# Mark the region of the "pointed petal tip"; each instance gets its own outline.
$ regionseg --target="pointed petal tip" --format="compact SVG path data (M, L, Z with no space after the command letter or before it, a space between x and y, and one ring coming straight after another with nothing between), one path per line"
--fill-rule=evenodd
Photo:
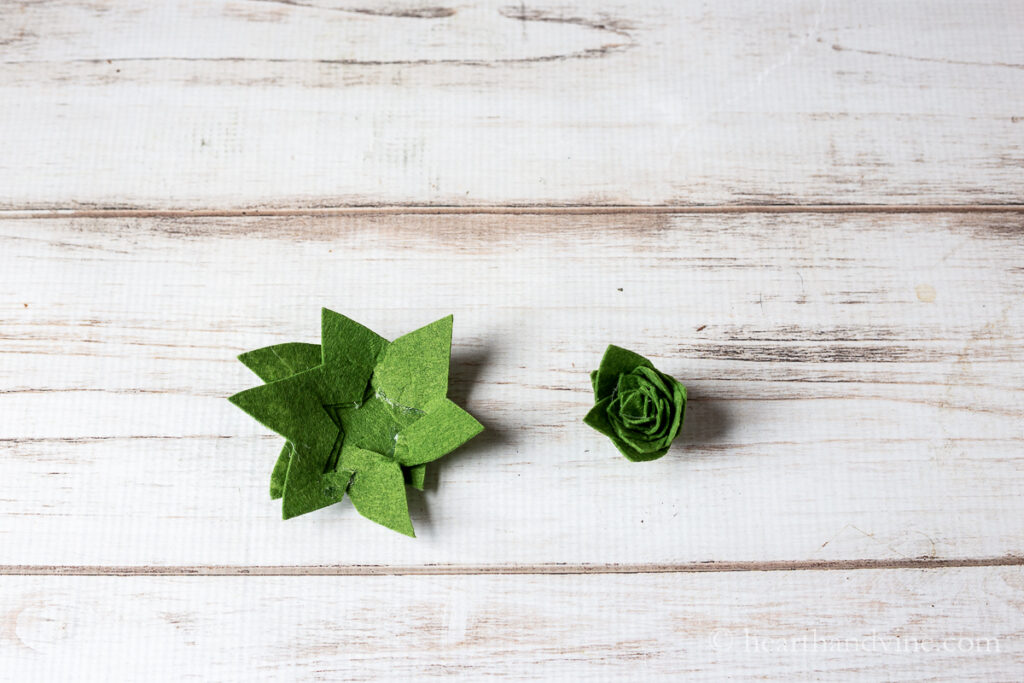
M449 331L453 328L454 320L453 314L449 314L427 324L418 329L436 326L443 326L447 327Z

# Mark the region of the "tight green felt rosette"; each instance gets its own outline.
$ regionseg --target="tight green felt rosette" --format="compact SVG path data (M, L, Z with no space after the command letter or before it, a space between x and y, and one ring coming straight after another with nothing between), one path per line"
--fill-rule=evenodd
M406 500L405 485L422 490L426 465L457 448L484 429L480 423L446 397L453 321L451 315L390 342L345 316L323 308L321 323L321 345L298 343L280 344L241 354L238 359L267 383L231 396L229 401L287 440L271 473L270 498L281 498L285 520L341 501L347 493L362 516L406 535L414 536Z
M603 357L599 369L592 372L591 377L596 403L584 419L585 423L607 436L627 459L634 462L654 460L665 455L674 439L679 435L683 422L687 396L685 387L677 380L659 371L644 357L625 349L610 344Z

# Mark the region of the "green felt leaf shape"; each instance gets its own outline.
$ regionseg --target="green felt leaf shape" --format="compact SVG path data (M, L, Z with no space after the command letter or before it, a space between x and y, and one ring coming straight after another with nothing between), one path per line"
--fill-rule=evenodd
M322 397L325 404L341 404L361 401L378 360L388 346L387 341L364 326L342 315L324 308L322 312L321 329L321 340L324 376L323 392Z
M349 494L357 511L365 517L377 523L409 536L415 536L408 510L403 476L399 464L392 459L375 452L365 450L355 446L346 445L342 451L342 468L354 472L348 490Z
M270 493L271 499L278 499L283 497L284 486L293 451L291 443L286 441L280 453L272 471L270 483Z
M388 346L374 371L373 385L378 393L395 403L411 408L422 410L432 401L444 398L447 392L453 324L453 316L448 316L415 331L398 338Z
M321 364L321 349L318 344L297 343L286 343L265 347L241 354L238 358L244 365L255 373L264 382L276 381L313 368Z
M426 406L424 415L409 427L397 435L394 458L400 464L411 467L424 465L446 455L482 431L484 427L467 412L447 398L440 398Z
M483 430L482 425L446 397L453 321L450 315L391 342L345 316L323 308L321 316L321 344L284 343L240 354L238 359L266 383L231 396L229 400L269 428L287 438L272 471L270 486L271 499L282 498L282 512L285 520L341 501L347 492L361 515L406 535L414 536L404 486L423 489L426 464L448 453Z
M274 345L241 354L238 359L265 382L272 382L316 367L322 363L321 349L320 345L294 342ZM293 449L290 442L286 442L282 449L271 474L270 493L272 500L283 497L284 485Z
M610 439L616 447L627 459L636 462L658 459L667 453L671 444L680 434L684 418L687 395L685 387L675 379L657 370L649 360L629 350L611 344L607 349L597 370L590 374L596 403L584 418L584 422Z

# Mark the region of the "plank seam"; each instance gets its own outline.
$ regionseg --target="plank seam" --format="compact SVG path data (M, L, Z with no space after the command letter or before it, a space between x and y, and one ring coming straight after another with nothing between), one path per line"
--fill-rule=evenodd
M378 565L253 565L241 566L219 565L152 565L132 566L94 565L0 565L0 576L319 576L381 576L538 575L631 574L814 571L836 571L1024 566L1024 557L1015 555L981 558L912 558L823 561L811 560L785 561L720 561L685 563L591 564L552 563L497 565L446 565L436 564L400 566Z
M775 205L616 205L601 206L585 205L511 205L489 206L403 205L353 205L349 206L264 209L168 209L164 210L113 208L83 209L0 209L0 219L147 218L315 217L358 215L608 215L631 214L802 214L813 213L836 214L1024 213L1024 204L931 205L817 204L800 205L779 204Z

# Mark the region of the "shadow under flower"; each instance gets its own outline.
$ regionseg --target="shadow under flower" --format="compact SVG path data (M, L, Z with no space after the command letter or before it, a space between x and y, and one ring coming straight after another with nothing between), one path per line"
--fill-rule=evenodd
M688 397L683 427L680 435L672 448L685 457L702 457L702 451L718 450L725 442L725 438L730 430L733 420L729 407L730 401L715 398L709 388L687 385Z

